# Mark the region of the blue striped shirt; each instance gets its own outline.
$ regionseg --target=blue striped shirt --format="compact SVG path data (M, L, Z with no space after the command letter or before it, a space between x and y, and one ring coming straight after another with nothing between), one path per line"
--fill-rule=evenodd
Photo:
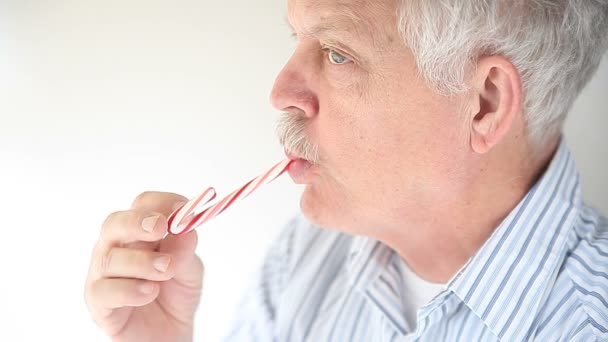
M401 266L402 259L386 245L366 237L355 237L311 225L302 218L295 218L281 234L267 255L256 284L240 308L234 329L228 337L229 341L536 341L608 341L608 220L582 202L579 178L571 155L563 140L546 172L477 252L448 283L446 289L418 311L416 329L410 327L405 317L403 303L409 295L403 292Z

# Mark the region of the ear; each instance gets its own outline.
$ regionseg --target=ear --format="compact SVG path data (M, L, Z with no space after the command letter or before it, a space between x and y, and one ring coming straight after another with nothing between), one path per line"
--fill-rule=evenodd
M471 85L474 96L472 105L467 107L474 109L470 114L471 146L474 151L480 154L487 153L502 140L512 127L514 120L522 111L522 86L519 74L513 65L506 58L499 56L487 56L480 59L471 79Z

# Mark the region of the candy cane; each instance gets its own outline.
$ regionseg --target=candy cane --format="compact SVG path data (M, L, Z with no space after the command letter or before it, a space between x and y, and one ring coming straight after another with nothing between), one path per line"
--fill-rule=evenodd
M263 185L271 182L284 173L292 160L285 160L278 163L266 172L258 177L250 181L227 196L212 206L206 207L207 204L217 196L213 188L208 188L199 195L174 211L168 218L169 228L168 230L170 234L177 235L183 234L197 228L218 215L237 201L246 197Z

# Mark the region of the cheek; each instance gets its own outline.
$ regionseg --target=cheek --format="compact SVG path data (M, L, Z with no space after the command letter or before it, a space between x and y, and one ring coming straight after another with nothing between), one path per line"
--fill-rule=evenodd
M357 101L356 96L350 96L346 94L342 99L333 98L335 102L328 104L329 114L320 120L324 139L322 143L326 148L331 156L331 160L339 165L350 164L355 164L359 157L364 157L369 149L367 145L369 134L368 128L362 118L371 114L366 112L366 108L362 107Z
M368 195L368 189L376 187L376 183L381 174L386 174L385 166L389 167L390 152L385 147L386 128L381 125L383 120L377 117L375 104L363 100L359 92L352 89L348 92L343 93L341 98L333 97L334 102L327 104L327 115L319 117L319 141L327 160L326 166L327 171L323 176L327 178L323 188L329 191L338 193L349 202L363 202Z
M319 140L322 150L326 151L328 162L337 166L354 159L363 152L364 141L367 134L365 127L361 127L363 118L371 114L365 106L363 80L360 74L356 77L346 76L346 72L340 72L342 79L337 76L330 77L323 90L319 99L320 113L316 123L319 134Z
M373 222L387 216L392 209L412 206L430 195L434 188L442 188L450 182L450 174L457 163L458 148L464 145L456 106L431 92L407 70L399 70L395 74L404 75L398 78L387 72L385 79L374 77L362 80L361 76L339 84L336 77L321 86L319 100L320 111L314 122L315 139L319 143L324 163L318 182L308 187L302 199L303 210L321 222L327 222L341 216L368 222Z
M327 115L320 117L321 146L326 150L332 173L349 191L363 196L371 188L391 190L408 186L419 186L415 183L430 183L449 170L449 160L461 141L457 114L447 101L422 88L413 87L408 84L391 84L387 82L373 86L372 92L361 87L350 87L345 91L326 97Z

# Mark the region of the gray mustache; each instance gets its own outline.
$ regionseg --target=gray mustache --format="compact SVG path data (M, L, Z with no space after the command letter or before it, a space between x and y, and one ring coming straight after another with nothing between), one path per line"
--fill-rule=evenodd
M280 143L287 151L305 159L314 164L319 163L319 151L318 146L310 141L305 134L306 120L303 116L289 113L283 113L278 120L276 130Z

